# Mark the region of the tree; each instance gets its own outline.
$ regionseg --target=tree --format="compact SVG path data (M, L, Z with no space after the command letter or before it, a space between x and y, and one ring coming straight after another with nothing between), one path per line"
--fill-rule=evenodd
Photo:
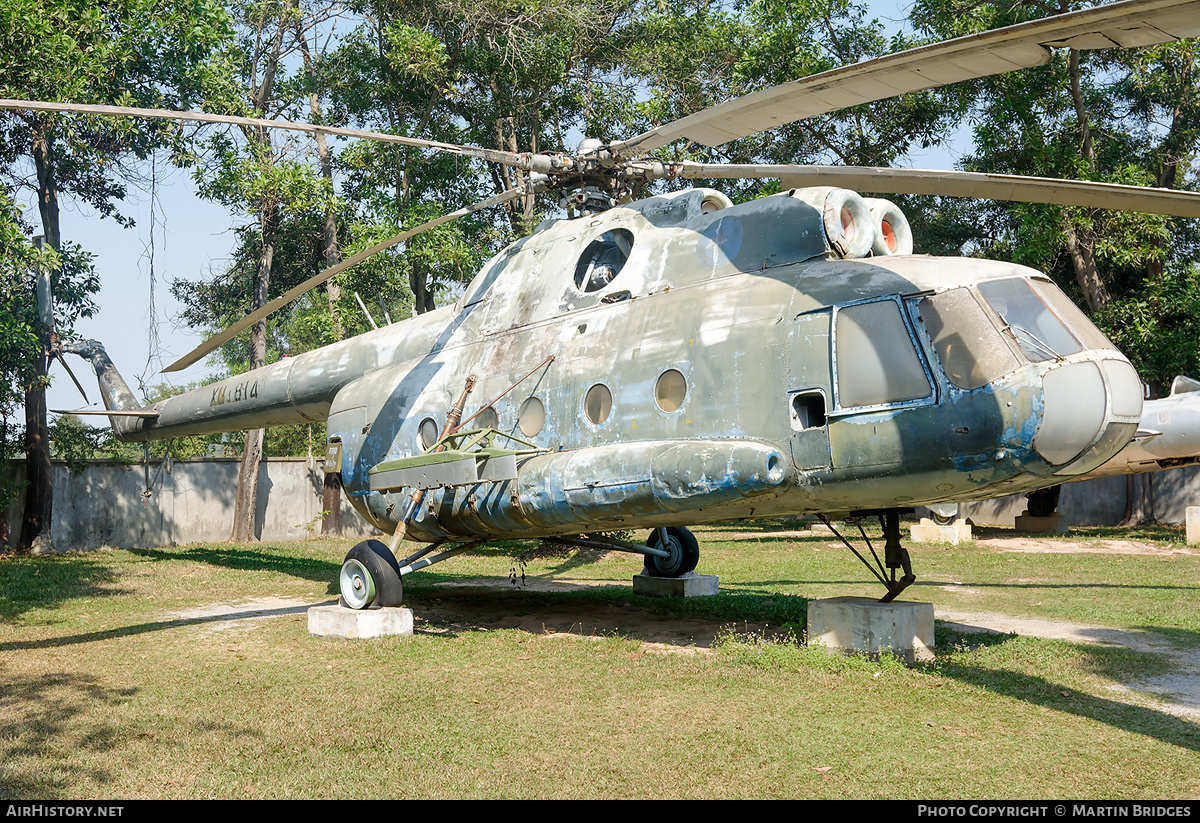
M429 0L360 0L355 7L363 22L344 39L330 66L338 81L331 86L331 113L357 126L410 136L523 152L567 150L566 137L572 130L589 132L600 100L612 95L614 55L623 43L619 33L635 4L626 0L595 0L569 5L534 0L436 3ZM408 227L526 182L524 173L505 166L490 167L453 155L362 143L341 155L347 177L342 194L366 223ZM491 224L489 215L476 215L413 239L397 262L407 276L417 313L433 309L438 288L472 275L496 246L530 229L537 209L532 195L506 205L507 226ZM631 82L619 86L632 99Z
M1189 164L1200 146L1200 113L1195 74L1196 42L1188 41L1144 49L1088 52L1060 48L1046 66L974 81L953 93L966 96L976 111L975 148L963 165L972 170L1176 187L1195 173ZM1047 271L1092 314L1093 318L1131 358L1156 395L1180 371L1195 372L1200 366L1195 342L1200 333L1200 283L1194 270L1198 236L1194 221L1107 211L1028 204L981 203L966 211L966 221L992 229L984 248L988 256L1014 260ZM945 0L929 0L914 7L915 20L932 34L947 37L1070 10L1069 4L1013 3L986 7Z
M333 192L332 153L322 138L317 141L320 174L313 169L304 141L273 133L269 128L241 128L239 132L214 134L206 143L206 158L196 169L201 192L252 219L237 229L240 241L233 267L209 283L199 284L177 281L171 289L188 305L186 315L194 324L219 327L265 304L272 296L339 258L338 201ZM308 41L332 13L333 3L267 0L234 4L239 36L224 55L224 62L233 68L223 84L209 87L206 104L227 112L269 118L298 119L304 110L317 122L322 118L319 56ZM237 342L227 345L224 356L233 369L254 369L266 364L272 346L283 356L332 341L327 334L317 343L284 333L286 320L269 333L265 319L252 326L248 344ZM255 539L254 528L259 463L264 452L264 433L262 429L246 432L231 541L241 542ZM334 330L342 328L335 305L325 308ZM299 317L314 307L310 300L291 310ZM288 74L292 57L303 65L297 74ZM307 329L322 329L320 322Z
M0 8L0 95L10 98L165 107L186 107L199 87L202 63L213 43L223 35L224 15L211 0L110 0L96 5L60 0L13 0ZM49 249L62 253L65 248L59 226L59 200L67 195L126 225L115 206L125 193L116 173L123 157L143 158L156 149L174 143L174 135L165 124L82 116L10 111L0 115L0 159L7 170L6 188L23 187L35 192L42 234ZM51 504L49 453L44 395L48 328L36 327L43 351L36 356L26 392L26 462L29 481L20 547L48 546ZM55 272L58 307L71 284L66 269ZM95 281L77 281L94 292Z
M627 28L628 70L645 85L649 94L632 108L633 119L622 130L634 134L658 123L680 118L728 99L810 75L918 45L912 37L888 36L879 21L869 16L865 5L843 0L798 3L781 0L750 0L732 9L698 0L677 0L639 18ZM685 142L659 150L664 159L725 163L803 163L888 166L914 148L925 148L945 140L955 115L963 109L954 99L927 92L874 102L788 124L712 148ZM713 180L700 183L724 190L736 202L779 190L777 181L735 181Z

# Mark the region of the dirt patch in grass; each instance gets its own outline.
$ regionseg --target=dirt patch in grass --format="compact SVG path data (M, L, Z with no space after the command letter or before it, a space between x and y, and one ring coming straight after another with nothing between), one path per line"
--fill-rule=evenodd
M1200 554L1197 550L1179 546L1164 546L1153 543L1129 540L1095 540L1083 541L1049 537L979 537L976 542L979 547L994 549L1004 552L1024 553L1109 554L1157 556Z
M195 624L213 632L238 633L248 631L268 619L288 615L306 614L310 607L323 604L312 603L296 598L269 596L261 598L248 599L232 603L216 603L171 613L166 616L169 620Z
M1200 649L1181 648L1163 636L1147 632L1114 629L1106 627L995 614L936 610L936 618L952 629L961 633L992 632L1024 636L1066 640L1070 642L1127 648L1136 651L1163 655L1175 662L1177 669L1169 673L1124 684L1124 689L1157 695L1164 700L1163 710L1178 717L1200 718Z
M532 608L520 602L520 594L509 581L483 578L439 585L448 592L446 597L423 600L418 613L414 616L416 630L443 632L473 628L480 629L493 628L516 629L547 638L564 636L587 637L624 636L639 640L651 651L676 653L710 649L721 627L710 620L668 617L631 605L589 603L584 609L577 606L563 607L541 604ZM529 579L522 588L526 591L562 592L583 590L611 584L603 581ZM495 596L484 599L471 598L469 604L454 596L454 590L482 589L494 592ZM765 626L746 623L748 631L765 631Z

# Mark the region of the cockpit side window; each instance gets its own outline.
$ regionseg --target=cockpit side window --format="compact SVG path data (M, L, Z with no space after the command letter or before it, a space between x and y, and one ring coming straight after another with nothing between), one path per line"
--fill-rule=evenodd
M615 229L603 233L586 247L579 260L575 271L574 280L576 287L585 292L596 292L608 285L617 275L627 262L634 240L633 233L625 229Z
M950 383L960 388L970 390L979 388L1018 368L1019 361L975 297L966 288L957 288L921 299L918 304L918 314Z
M932 386L901 313L900 304L891 299L852 305L837 309L834 338L838 408L842 409L886 405L924 399L932 395Z

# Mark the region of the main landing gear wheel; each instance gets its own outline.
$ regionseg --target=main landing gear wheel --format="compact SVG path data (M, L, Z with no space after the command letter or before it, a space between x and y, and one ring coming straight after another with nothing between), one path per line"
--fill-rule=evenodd
M645 544L652 548L660 548L670 552L667 558L646 554L644 564L647 573L653 576L669 578L677 578L695 569L699 556L698 541L688 529L681 527L669 527L665 529L654 529ZM662 539L662 532L666 533L665 545Z
M956 504L946 504L933 504L929 506L930 514L933 521L938 525L943 526L952 525L958 517L959 513L959 506Z
M1057 509L1061 491L1061 485L1057 485L1029 493L1027 497L1028 504L1027 508L1030 515L1037 517L1048 517L1053 515Z
M377 540L367 540L357 544L347 552L339 577L339 586L344 604L350 608L360 610L372 607L393 607L403 605L403 589L397 561L385 544Z

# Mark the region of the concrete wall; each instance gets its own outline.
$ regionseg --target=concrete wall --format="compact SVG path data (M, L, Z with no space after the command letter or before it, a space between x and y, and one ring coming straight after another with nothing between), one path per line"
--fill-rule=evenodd
M1071 525L1116 525L1123 518L1126 502L1127 475L1119 475L1063 485L1058 508ZM1182 525L1186 522L1186 507L1200 505L1200 467L1184 467L1140 475L1134 482L1149 480L1152 486L1155 518L1160 523ZM1024 493L992 500L962 504L959 515L971 518L976 524L1013 525L1015 517L1026 509L1027 501Z
M200 542L224 542L230 537L240 458L202 458L189 460L126 465L111 461L93 461L81 472L72 472L63 461L53 461L53 517L51 539L58 550L91 549L99 547L144 548ZM323 476L320 465L303 458L265 458L260 465L256 534L263 541L300 541L320 534ZM368 536L378 533L349 506L343 492L341 511L343 537ZM5 514L13 540L19 535L23 500L21 495ZM15 460L4 467L10 477L24 477L24 460Z

